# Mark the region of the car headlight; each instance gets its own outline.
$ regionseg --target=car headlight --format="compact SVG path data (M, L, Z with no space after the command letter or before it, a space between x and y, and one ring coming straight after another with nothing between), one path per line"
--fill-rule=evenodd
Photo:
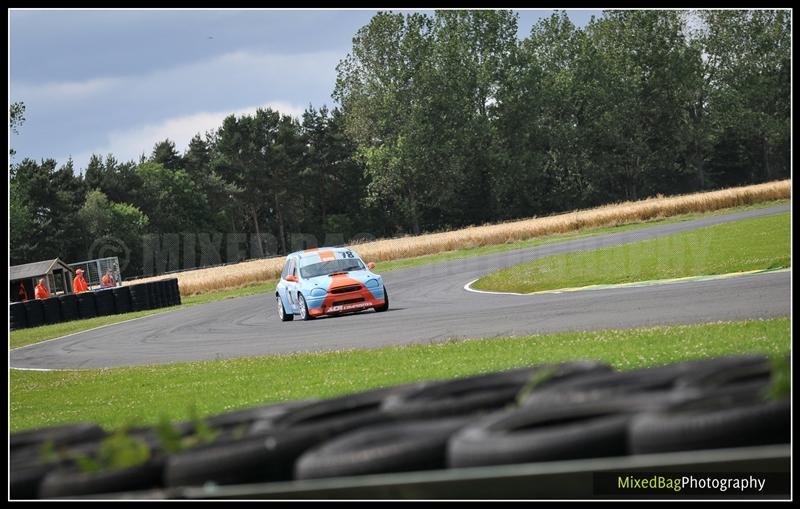
M374 279L368 279L365 285L369 288L378 288L380 285L378 280Z
M311 290L310 295L313 297L319 297L324 296L328 293L325 289L321 288L315 288Z

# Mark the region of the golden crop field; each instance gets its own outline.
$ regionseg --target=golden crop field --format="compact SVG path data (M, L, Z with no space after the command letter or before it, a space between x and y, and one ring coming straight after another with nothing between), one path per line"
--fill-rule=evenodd
M610 204L595 208L543 217L536 217L496 224L469 227L452 231L372 241L357 245L357 251L365 261L379 262L432 254L466 248L515 242L553 234L562 234L589 228L615 226L691 213L699 213L775 200L791 198L791 180L774 182L702 193L668 197L659 196L638 201ZM223 289L234 288L278 278L282 269L285 257L272 257L223 266L192 270L174 274L130 281L129 284L178 277L181 294L185 296Z

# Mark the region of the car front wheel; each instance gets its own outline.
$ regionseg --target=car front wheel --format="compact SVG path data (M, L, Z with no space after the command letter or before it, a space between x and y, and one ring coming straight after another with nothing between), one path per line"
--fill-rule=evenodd
M374 308L376 312L380 312L387 311L389 307L389 299L387 290L386 290L384 286L384 304L380 306Z
M276 298L278 309L278 314L282 322L283 321L292 321L295 315L286 313L286 312L281 299L280 296L276 296Z
M312 320L314 317L309 314L306 302L302 294L298 292L298 299L300 307L300 311L299 318L302 320Z

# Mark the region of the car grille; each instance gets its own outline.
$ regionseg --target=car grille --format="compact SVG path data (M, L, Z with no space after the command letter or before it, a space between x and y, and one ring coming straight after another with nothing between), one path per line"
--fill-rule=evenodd
M348 286L344 286L331 289L329 293L336 294L340 294L358 291L361 289L361 285L350 285Z
M334 305L345 305L354 303L363 302L365 298L355 298L357 299L353 299L338 301L334 302Z

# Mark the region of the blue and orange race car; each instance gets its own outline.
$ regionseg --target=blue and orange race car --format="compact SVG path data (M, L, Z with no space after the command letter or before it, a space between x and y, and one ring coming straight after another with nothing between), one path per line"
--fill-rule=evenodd
M373 273L374 263L365 265L361 258L349 248L315 248L288 254L276 291L277 312L282 321L291 321L295 316L303 320L308 320L321 316L361 311L372 308L379 312L386 311L389 305L389 299L381 276Z

